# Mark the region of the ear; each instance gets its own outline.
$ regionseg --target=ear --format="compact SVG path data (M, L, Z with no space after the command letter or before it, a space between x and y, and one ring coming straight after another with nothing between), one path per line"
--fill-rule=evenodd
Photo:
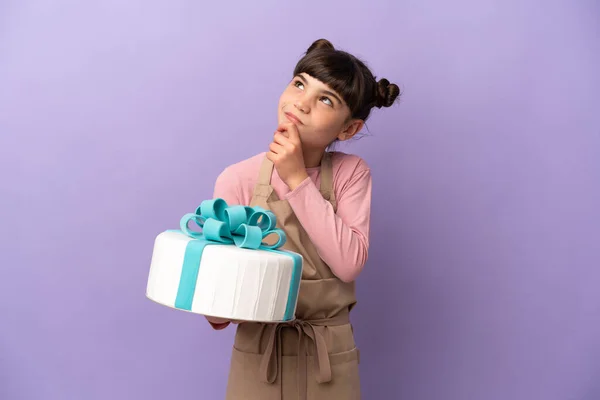
M359 119L355 119L350 121L346 127L337 137L338 140L342 141L347 140L351 138L355 135L362 129L364 125L364 121Z

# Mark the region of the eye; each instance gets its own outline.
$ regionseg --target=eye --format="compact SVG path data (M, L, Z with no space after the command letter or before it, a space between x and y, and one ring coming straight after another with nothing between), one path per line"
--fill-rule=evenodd
M302 90L304 88L304 84L301 81L297 80L295 81L294 82L294 86Z
M322 97L321 100L326 104L331 107L333 107L333 102L327 97Z

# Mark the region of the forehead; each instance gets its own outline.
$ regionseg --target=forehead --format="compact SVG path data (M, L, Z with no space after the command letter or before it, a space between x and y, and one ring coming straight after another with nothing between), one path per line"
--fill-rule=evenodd
M303 77L311 86L315 86L320 88L324 90L327 90L333 92L337 94L337 92L328 85L323 82L304 72L300 73L299 76Z
M310 86L314 89L316 89L327 94L331 94L335 96L338 101L344 106L347 106L345 100L344 102L343 96L328 85L321 81L302 71L298 76L304 79L308 84Z

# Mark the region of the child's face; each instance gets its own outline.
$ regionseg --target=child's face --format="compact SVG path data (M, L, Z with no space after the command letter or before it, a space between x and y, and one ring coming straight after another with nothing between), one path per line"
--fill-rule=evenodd
M347 137L346 130L350 117L350 111L348 107L343 101L340 95L336 93L328 86L307 74L303 73L294 78L281 95L278 110L278 123L285 123L293 122L297 127L303 146L310 148L325 148L337 138L344 141Z

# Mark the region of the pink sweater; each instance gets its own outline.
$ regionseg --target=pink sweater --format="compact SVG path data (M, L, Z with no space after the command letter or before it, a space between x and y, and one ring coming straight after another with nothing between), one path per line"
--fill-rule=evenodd
M319 191L320 179L320 167L307 168L308 178L293 191L280 179L275 168L270 183L281 200L287 199L295 214L315 246L318 253L335 275L344 281L351 281L355 279L364 266L368 255L372 180L369 167L360 157L335 151L332 156L334 191L337 202L337 212L334 212L330 203L324 199ZM217 178L214 190L214 197L223 199L230 205L249 205L265 153L262 153L227 167ZM220 326L212 325L218 330L228 324Z

